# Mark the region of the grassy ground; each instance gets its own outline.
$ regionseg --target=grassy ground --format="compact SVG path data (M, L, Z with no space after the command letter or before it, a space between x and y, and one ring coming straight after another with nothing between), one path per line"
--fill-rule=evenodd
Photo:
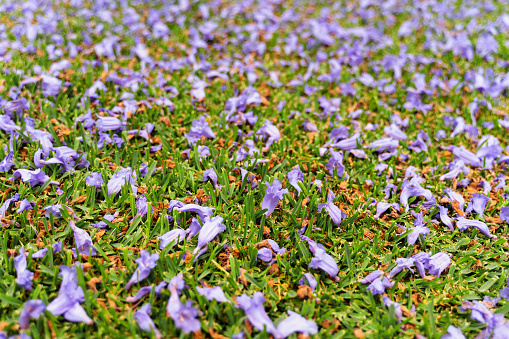
M266 312L277 326L290 309L319 324L317 337L382 338L425 336L438 339L451 324L460 328L467 337L475 337L486 325L470 318L470 311L460 312L461 302L497 296L506 285L508 264L507 223L499 218L501 207L506 205L505 187L487 192L491 199L483 216L473 213L467 218L484 220L498 239L486 237L475 229L449 231L437 216L438 205L425 210L418 198L410 198L411 209L390 210L377 219L371 200L399 203L406 169L413 165L438 203L449 208L449 217L458 216L444 196L444 189L452 188L470 202L473 193L483 193L483 179L496 186L495 178L506 173L506 164L496 164L489 170L471 166L469 175L460 174L456 180L438 180L455 156L441 146L462 145L475 152L481 136L491 134L507 147L507 130L498 122L506 112L506 93L494 96L474 88L467 72L491 68L495 76L507 73L508 48L503 24L497 27L498 50L485 58L475 49L475 41L485 32L479 27L468 30L469 17L463 17L467 8L481 8L476 21L481 26L497 21L505 7L498 3L491 12L480 2L450 4L443 18L428 8L419 13L412 2L383 11L379 5L362 8L355 2L328 4L305 5L299 2L261 3L210 2L208 20L197 2L182 10L160 1L131 2L132 12L123 10L120 3L106 10L113 14L111 23L94 14L100 4L88 2L76 7L66 2L39 7L32 18L18 3L1 11L2 41L28 43L26 21L39 26L41 31L33 42L34 54L7 47L2 63L1 96L9 102L9 90L34 73L37 64L47 74L52 64L66 58L71 66L55 75L67 83L56 96L44 97L40 80L21 89L19 96L27 99L31 106L22 115L35 119L35 127L52 133L55 147L65 145L85 155L91 166L62 174L59 165L46 165L41 169L60 186L45 184L33 187L18 180L9 181L16 169L35 169L34 156L41 143L21 137L13 144L15 168L0 174L1 202L17 193L36 204L33 210L17 213L14 204L5 215L0 250L0 327L10 335L19 334L18 318L25 301L39 298L47 305L57 296L61 283L59 266L82 262L84 270L78 277L85 294L84 309L95 324L72 323L46 312L25 331L33 338L95 337L100 338L140 337L154 335L139 330L133 313L144 301L153 304L151 317L164 337L229 337L241 331L248 337L269 337L247 323L244 311L231 303L212 302L197 294L196 287L220 285L232 302L243 293L264 292ZM396 259L422 252L451 254L452 263L440 277L429 275L423 278L406 270L392 278L394 286L385 290L388 297L415 313L405 312L401 322L382 302L382 295L373 296L359 280L378 268L388 273L396 264ZM167 210L171 199L210 206L223 218L227 229L207 245L207 251L194 262L191 253L197 245L197 237L160 250L158 237L179 225L186 230L194 214ZM169 290L157 298L153 292L138 304L126 302L139 288L169 280L181 272L188 287L182 291L181 301L191 300L200 311L201 333L185 335L166 315ZM127 112L126 129L118 134L125 144L97 147L98 136L74 121L87 112L106 116L115 107L124 112L123 93L132 93L137 112ZM331 130L343 125L352 136L359 128L366 160L343 151L344 177L332 176L325 169L331 154L321 156L320 149L330 138ZM454 90L435 89L421 97L432 108L426 113L403 108L415 73L425 74L428 86L433 74L443 80L455 78L463 82ZM244 109L259 117L254 125L227 123L225 102L248 88L251 73L257 76L252 85L260 95L260 102ZM382 137L394 113L409 120L406 140L398 142L397 155L380 162L377 152L365 147ZM13 259L22 245L29 254L62 240L63 251L37 259L28 258L28 269L35 273L32 292L17 286ZM77 216L76 226L88 232L98 255L73 257L72 247L76 246L70 222L73 218L64 208L62 217L45 216L44 207L55 204L68 205ZM301 230L326 249L339 266L338 282L321 270L308 268L312 254L297 232ZM472 60L440 48L436 52L426 43L427 39L444 42L443 32L465 32L474 43ZM476 100L492 103L492 110L480 104L477 116L478 137L463 132L451 138L452 127L445 124L443 116L462 117L472 125L469 105ZM147 278L126 292L125 285L135 270L140 249L159 254L157 265ZM119 168L131 166L137 173L137 193L126 184L116 196L108 196L106 183ZM289 190L269 217L261 207L268 182L277 179ZM288 250L271 267L257 259L257 243L270 238ZM406 244L409 231L401 233L397 226L414 227L411 211L424 211L424 223L432 231L413 245ZM205 116L216 139L202 138L197 145L189 147L185 134L199 116ZM337 227L326 212L317 213L317 205L326 202L328 189L336 194L334 202L347 215ZM247 159L267 159L257 166L234 162L238 148L250 138L261 152ZM268 118L281 133L281 138L266 149L266 142L253 137ZM97 54L94 48L110 35L117 35L119 51L115 59ZM365 72L394 85L394 93L366 86L357 79ZM298 195L285 176L297 164L303 172L304 191ZM299 280L308 271L319 281L315 293L299 291ZM153 14L157 12L169 30L167 38L153 38ZM421 130L429 134L428 151L416 152L408 149ZM328 21L333 43L329 46L319 41L326 33L313 33L313 18L319 27ZM155 125L150 141L128 134L126 130L141 129L147 122ZM197 32L207 20L218 24L209 40L196 47L203 34ZM208 82L203 100L192 94L192 75ZM382 67L388 55L403 56L399 80L391 67ZM337 111L326 116L320 98L342 98ZM90 172L100 172L105 181L100 191L85 185ZM149 203L148 216L137 216L136 196L144 193ZM62 56L51 57L52 34L63 36ZM212 167L216 172L221 190L202 180L203 172ZM409 36L397 35L402 22L416 18L415 29ZM107 87L91 100L85 93L99 79ZM242 167L254 174L259 185L253 189L237 168ZM141 42L151 58L143 62L131 49ZM124 87L115 85L107 76L115 74L132 82ZM385 201L384 189L389 182L398 186L397 193ZM207 79L208 70L219 70L229 78ZM506 315L509 305L504 299L492 311ZM393 176L378 173L375 164L386 163ZM210 157L199 158L199 143L210 148ZM358 91L352 96L344 93L343 83L350 83ZM301 47L284 52L293 35ZM366 27L364 40L348 28ZM271 86L270 72L279 75L280 87ZM304 131L303 122L314 122L318 131ZM154 100L166 96L173 104L167 108ZM67 42L71 41L81 50L73 57ZM146 161L149 173L143 178L138 167ZM337 78L325 82L321 75L339 72ZM102 220L109 226L105 231L91 225ZM0 144L9 145L9 134L1 133ZM459 179L471 178L468 187L458 187ZM438 140L435 136L438 130L445 130L448 137ZM322 180L321 191L310 186L314 180ZM111 222L102 218L117 211L119 215ZM163 86L175 86L178 95L164 90ZM357 119L349 115L358 109L365 110ZM266 52L257 53L260 42L265 44ZM430 63L415 58L420 55L432 59ZM15 118L16 124L24 129L23 119ZM491 131L481 124L494 121ZM162 148L150 153L149 147L158 145ZM378 126L372 130L364 129L368 123ZM9 151L0 149L1 160ZM81 8L91 9L90 18ZM315 69L306 73L318 58Z

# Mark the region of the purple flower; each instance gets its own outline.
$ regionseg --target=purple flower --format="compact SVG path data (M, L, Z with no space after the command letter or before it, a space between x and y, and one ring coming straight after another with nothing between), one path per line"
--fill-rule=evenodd
M502 297L507 300L509 300L509 280L508 278L507 285L507 286L501 290L500 291L499 293L501 297Z
M203 222L212 215L214 209L213 207L209 207L201 206L194 204L187 204L181 207L176 206L178 211L181 212L192 212L197 213L201 221Z
M326 253L323 245L317 243L306 236L302 236L302 239L307 241L309 246L310 251L315 255L310 262L309 267L316 269L321 269L333 278L338 279L337 276L339 269L336 262L333 257Z
M148 213L148 204L146 196L143 194L136 199L137 214L136 215L144 216L145 215ZM153 208L151 208L151 213L153 212Z
M376 213L374 217L375 219L379 218L381 214L382 214L386 211L391 207L392 207L397 211L399 211L399 204L395 203L392 203L378 202L376 206Z
M192 307L192 301L187 301L185 305L181 303L177 296L176 302L173 302L171 296L168 304L172 303L171 311L167 313L173 320L176 327L182 329L183 332L187 334L192 332L199 331L201 327L200 321L196 318L199 314L198 309Z
M14 157L14 152L12 151L10 151L7 155L0 163L0 172L7 172L14 166L15 166L14 162L12 162L12 160Z
M346 214L339 209L333 202L333 200L335 197L334 192L330 191L329 190L326 203L322 203L318 204L318 212L321 213L324 207L327 212L336 226L339 226L343 217L346 217Z
M318 327L316 323L301 316L301 315L290 310L287 311L289 316L281 322L279 324L277 327L277 331L280 333L281 337L285 338L296 332L301 333L305 335L313 335L318 333Z
M195 145L200 139L203 136L207 138L214 139L216 137L214 133L205 120L204 116L202 116L198 119L193 120L192 125L190 132L185 134L190 146L191 145Z
M271 246L272 251L278 255L284 255L286 252L286 248L282 247L281 249L280 247L275 241L271 239L267 239L267 240Z
M380 277L384 275L384 272L380 270L378 270L371 272L369 275L362 279L357 280L362 284L371 283Z
M282 189L282 184L279 180L275 179L271 186L269 182L266 182L267 188L264 198L262 202L262 209L266 209L268 210L264 213L268 216L273 212L278 202L282 199L284 194L288 193L288 189Z
M44 258L48 250L48 248L44 248L32 254L32 259L40 259Z
M283 337L276 328L263 307L265 299L262 292L257 291L253 295L253 297L250 297L245 294L243 294L237 298L238 305L236 307L243 309L249 321L254 327L260 331L266 330L267 332L271 334L277 339Z
M81 305L85 300L83 289L77 285L78 281L78 278L76 270L81 268L80 264L76 264L72 268L64 265L60 266L62 281L58 296L48 305L46 310L56 316L63 315L67 321L74 322L83 322L89 325L93 324L93 320L89 318L85 311Z
M130 296L126 298L126 301L131 303L135 303L137 302L147 295L151 293L152 289L156 290L155 291L155 295L158 297L160 296L162 291L167 285L166 281L162 281L156 286L145 286L139 289L136 295L133 297Z
M267 248L260 248L258 251L257 255L257 259L259 259L265 262L270 262L272 259L273 255L271 249Z
M384 129L384 133L388 135L391 138L398 140L405 140L407 139L407 135L395 124L394 123L389 126L386 126Z
M159 237L157 238L161 240L160 245L160 249L162 250L167 247L171 242L172 244L172 248L178 243L182 242L185 239L186 231L182 229L177 228L170 231Z
M367 287L367 290L371 292L373 295L382 294L384 293L386 288L391 288L394 284L394 282L390 282L386 277L380 277L376 279Z
M51 148L55 153L55 157L45 160L40 160L39 162L44 165L57 164L61 165L62 172L74 171L74 167L84 168L89 166L90 164L86 159L86 153L84 153L78 163L75 162L81 157L76 151L70 148L65 146L57 147Z
M34 276L33 272L27 270L27 262L25 254L24 247L20 247L19 251L19 255L14 258L14 264L17 274L16 283L20 286L29 291L32 291L32 281Z
M435 275L439 277L444 270L450 265L451 261L450 257L447 253L441 252L438 253L430 257L427 261L428 269L428 273Z
M397 322L397 323L401 323L402 319L402 315L403 315L401 307L402 306L398 303L393 301L387 296L383 296L383 302L386 307L389 308L392 306L394 307L395 314Z
M50 205L45 207L45 216L46 218L50 218L50 215L54 215L52 216L58 218L62 216L61 212L60 212L63 208L60 204L56 204L54 205Z
M152 269L158 265L156 263L159 258L159 254L155 253L151 255L147 250L141 250L139 258L134 261L139 265L128 282L125 288L128 290L132 285L141 281L148 277L150 273L151 269Z
M218 183L217 185L218 177L213 167L209 169L205 170L203 174L203 180L205 183L208 179L209 180L213 183L214 188L219 188Z
M506 222L509 223L509 206L503 206L505 207L501 207L500 212L500 218Z
M415 260L412 258L397 258L396 261L397 266L393 268L389 274L389 279L391 279L396 275L405 269L407 269L414 273L413 269L410 267L414 266Z
M415 218L414 223L415 228L410 229L414 231L408 235L407 239L407 243L414 245L421 233L424 236L430 233L430 229L423 224L423 219L422 212L418 213L420 214L415 214L413 213Z
M19 201L20 195L19 193L15 193L11 198L5 200L5 201L0 208L0 218L4 218L11 203Z
M30 109L30 105L26 98L20 98L22 99L10 101L4 104L2 108L4 113L13 119L15 118L14 113L16 113L16 114L20 120L21 120L23 113L24 110L26 110Z
M156 338L162 338L162 334L159 331L150 317L151 309L151 304L146 302L141 308L137 309L134 315L134 318L138 324L141 330L148 332L153 332Z
M400 197L400 202L402 206L404 206L407 212L409 208L408 203L408 198L416 196L423 196L426 201L423 205L425 208L429 208L434 205L436 201L431 191L420 186L419 181L420 183L420 177L413 177L410 181L402 190Z
M478 220L471 220L460 217L457 222L456 224L459 230L462 231L466 230L469 227L474 227L478 229L479 231L485 235L490 238L497 239L496 235L491 235L488 227L485 223Z
M21 127L16 125L14 121L13 121L10 119L12 118L7 115L0 115L0 129L4 131L4 132L8 134L12 133L17 130L21 130Z
M460 329L452 325L450 325L447 329L447 334L445 334L440 338L443 339L465 339L465 337L462 333Z
M343 160L343 156L340 152L336 152L331 150L330 152L331 156L327 165L325 165L325 169L327 169L329 173L329 175L334 176L334 167L336 170L337 174L340 179L343 177L344 170L345 168L343 164L342 165Z
M311 273L308 272L303 275L303 276L299 281L299 285L304 285L306 282L307 280L307 283L310 287L313 292L315 291L317 285L317 281Z
M120 130L122 129L123 125L121 121L117 118L113 117L107 117L97 116L98 120L96 122L96 126L99 132L115 131Z
M119 215L119 212L114 212L116 213L112 215L110 214L105 214L102 218L108 221L111 222ZM91 226L102 229L107 229L108 225L103 221L102 220L94 224L91 224Z
M478 213L482 218L487 204L490 200L487 196L476 193L474 193L472 197L472 199L467 206L465 213L469 214L472 210L473 210Z
M448 211L446 207L439 205L438 206L440 210L440 218L443 223L447 226L448 226L451 231L454 231L454 227L451 218L447 215L447 211Z
M302 171L301 171L299 166L297 166L287 174L287 178L289 182L297 191L300 196L301 189L299 185L298 186L298 181L303 181L304 179Z
M206 299L210 301L215 300L220 303L223 302L228 302L224 293L221 287L220 286L217 286L213 287L205 287L207 288L196 287L197 290L199 294L205 296Z
M90 187L94 187L95 186L99 190L104 182L104 181L101 173L93 172L86 178L86 185Z
M29 329L30 323L30 319L38 319L46 308L46 306L41 299L32 299L25 302L24 306L21 312L19 319L19 325L21 329Z
M26 183L26 182L30 183L30 187L32 188L38 185L42 185L47 182L50 178L40 169L33 171L28 170L24 169L17 169L13 174L14 180L19 179ZM54 184L58 185L59 183L55 181L50 181L50 184Z
M266 139L266 148L270 148L271 145L275 142L280 141L281 137L280 133L277 127L272 124L269 120L265 120L264 124L256 133L258 139Z
M115 174L111 177L107 185L108 191L108 195L111 196L112 194L116 195L126 183L126 181L131 185L133 193L137 194L137 188L136 183L137 177L135 172L129 167L126 168L122 168Z
M385 138L385 137L375 141L368 145L368 148L374 150L379 153L386 151L390 152L394 151L397 146L398 148L399 142L400 141L389 138Z
M192 253L195 254L206 247L208 243L214 239L218 234L223 232L226 230L226 226L223 223L223 217L218 215L212 218L205 217L204 223L199 233L197 246Z
M89 255L96 256L96 251L93 245L92 240L90 236L86 231L82 229L77 227L72 219L69 223L71 228L74 232L74 236L78 253L85 255Z

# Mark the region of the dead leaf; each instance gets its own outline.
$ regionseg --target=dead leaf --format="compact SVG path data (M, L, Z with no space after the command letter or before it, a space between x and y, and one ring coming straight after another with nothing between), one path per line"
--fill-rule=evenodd
M365 335L361 328L355 328L353 332L354 336L357 338L362 339L360 338L365 338Z
M300 285L297 292L297 296L302 299L307 297L309 298L313 297L313 293L310 286L305 284L304 285Z

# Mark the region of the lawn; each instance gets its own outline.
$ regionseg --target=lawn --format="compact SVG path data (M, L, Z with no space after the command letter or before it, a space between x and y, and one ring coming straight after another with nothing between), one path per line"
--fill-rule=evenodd
M250 1L191 1L185 0L71 1L0 0L0 224L4 232L0 242L0 338L252 338L509 338L508 303L509 236L508 169L509 17L506 1Z

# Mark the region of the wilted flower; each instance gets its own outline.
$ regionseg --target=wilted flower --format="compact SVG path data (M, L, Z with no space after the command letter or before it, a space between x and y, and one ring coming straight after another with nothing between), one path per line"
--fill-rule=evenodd
M463 231L469 227L473 227L477 228L480 232L487 236L487 237L496 239L497 238L495 235L491 235L488 226L483 222L478 220L474 220L466 219L462 217L460 217L457 222L456 224L459 230Z
M322 203L318 204L318 211L321 213L324 207L327 212L336 226L339 226L343 217L346 217L346 214L339 209L333 202L333 200L335 197L334 192L330 191L329 190L326 203Z
M310 287L313 292L315 291L317 285L317 281L311 273L308 272L303 275L303 276L299 281L299 285L304 285L307 280L307 283Z
M156 290L155 291L155 296L159 297L160 296L162 291L167 285L166 281L162 281L156 286L145 286L139 289L137 293L134 297L130 297L130 296L126 298L126 301L131 303L135 303L137 302L147 295L151 293L152 289Z
M205 138L215 139L215 135L213 131L209 126L207 121L206 121L204 116L202 116L198 119L193 120L192 125L190 132L185 134L188 141L189 145L195 145L202 136L207 137Z
M19 255L14 258L14 264L17 274L16 283L20 286L29 291L33 290L32 289L32 281L34 276L33 272L27 270L27 262L25 254L24 247L20 247L19 251Z
M181 207L177 206L175 206L179 212L192 212L197 213L201 221L203 222L213 214L214 208L212 207L201 206L194 204L186 204Z
M407 243L414 245L421 233L424 236L430 233L430 229L423 224L423 219L422 212L418 213L420 214L414 214L415 219L414 222L414 228L411 228L412 232L408 235L407 239Z
M10 151L6 156L0 163L0 172L7 172L15 165L13 161L12 160L14 157L14 152L12 151Z
M114 131L120 130L124 127L123 126L122 122L117 118L113 117L107 117L97 116L98 120L96 122L96 126L99 132Z
M78 282L77 269L82 269L80 264L76 264L72 268L64 265L60 266L60 274L62 277L62 283L59 291L59 295L48 305L46 310L56 316L63 315L67 321L74 322L83 322L89 325L93 324L93 320L89 318L85 311L81 305L85 300L83 289L77 285Z
M440 218L443 223L447 226L448 226L451 231L454 231L454 227L452 221L447 214L447 208L443 207L444 206L439 205L440 213Z
M30 319L38 319L46 308L46 306L41 299L32 299L25 302L24 306L21 312L19 319L19 325L21 329L29 329Z
M195 254L206 247L208 243L214 239L218 234L223 232L226 230L226 226L223 223L223 217L219 215L212 218L205 217L204 221L205 221L200 231L198 238L198 243L192 254Z
M264 213L268 216L273 212L278 202L282 199L284 194L288 193L288 189L282 189L282 183L278 180L274 180L271 187L270 182L266 182L267 188L264 198L262 202L262 209L266 209L268 210Z
M74 232L74 236L78 253L85 255L89 255L96 256L96 251L93 245L92 240L89 234L84 230L80 228L75 225L74 221L71 220L69 223L71 227Z
M450 325L447 329L447 333L442 336L441 339L465 339L465 337L462 333L460 329L452 325Z
M443 252L440 252L430 257L427 261L428 269L428 273L435 275L439 277L444 270L451 264L451 260L449 255L448 254Z
M134 261L139 265L128 282L125 287L127 290L135 283L137 283L147 278L150 273L151 269L152 269L158 265L156 263L159 258L159 254L155 253L151 255L147 250L141 250L139 258Z
M272 259L273 254L272 253L271 249L267 248L261 248L258 250L257 257L257 258L265 262L270 262Z
M93 172L86 178L86 185L90 187L95 187L99 190L104 182L104 181L101 173Z
M282 338L282 336L276 328L273 323L268 316L263 307L265 299L262 292L257 291L253 295L253 297L250 297L244 294L236 298L238 303L237 307L243 309L249 321L254 327L260 331L266 330L266 331L274 336L274 338Z
M272 124L269 120L265 120L265 122L263 126L256 132L258 139L266 139L266 148L268 148L275 142L279 141L281 137L280 133L277 127Z
M337 276L339 269L336 262L333 257L326 253L323 245L317 243L309 238L305 236L301 236L302 239L307 241L309 246L310 251L315 255L310 262L309 267L316 269L321 269L332 277L338 280Z
M52 216L58 218L62 216L61 212L60 211L64 208L59 204L54 204L56 205L51 205L44 207L45 211L45 217L49 219L50 215L54 215Z
M170 231L159 237L157 238L161 240L160 245L160 249L162 250L171 243L173 242L172 247L178 243L179 243L184 240L186 235L186 231L182 229L177 228Z
M376 279L367 287L367 290L371 292L373 295L382 294L384 293L386 288L391 288L394 284L394 282L390 282L386 277L380 277Z
M394 308L395 314L397 322L397 323L401 323L402 319L402 315L403 315L401 307L402 306L398 303L393 301L387 296L383 296L383 300L384 304L387 308L390 308L392 305Z
M15 193L11 198L5 200L1 207L0 208L0 218L4 218L11 203L19 201L20 195L19 193Z
M213 183L214 188L219 188L218 183L217 185L218 177L213 167L209 169L205 170L203 174L203 180L205 183L208 179L209 180Z
M287 174L287 178L290 184L297 190L298 194L300 194L301 190L302 190L298 184L298 181L303 181L304 179L303 174L299 167L297 166Z
M224 293L221 287L220 286L216 286L214 287L206 287L202 288L200 287L196 287L197 290L199 294L205 296L207 300L211 301L215 300L220 303L221 302L228 302Z
M487 196L476 193L474 193L472 197L472 199L467 206L465 212L466 213L468 214L473 210L479 214L482 217L485 210L487 203L491 200Z
M406 269L410 270L412 273L414 272L412 268L410 268L414 265L415 261L413 258L397 258L396 261L397 266L393 268L389 274L389 278L391 279L392 278L400 272Z
M285 338L296 332L301 333L305 335L313 335L318 333L318 326L314 321L308 320L297 313L289 310L287 312L289 316L285 319L277 326L277 330L283 338Z
M159 331L150 317L151 309L151 304L146 302L141 308L137 309L134 315L134 318L138 324L141 330L147 332L151 332L153 331L156 338L162 338L162 334Z
M130 166L126 168L121 168L117 173L112 175L107 185L108 191L108 195L112 196L112 194L116 195L121 189L125 185L126 181L131 185L133 191L136 195L137 189L136 182L137 178L136 174Z
M13 174L13 179L20 179L24 182L30 183L30 187L32 188L38 185L42 185L47 182L50 178L40 169L33 171L28 170L24 169L17 169ZM50 184L54 184L58 185L59 183L55 181L50 181Z

